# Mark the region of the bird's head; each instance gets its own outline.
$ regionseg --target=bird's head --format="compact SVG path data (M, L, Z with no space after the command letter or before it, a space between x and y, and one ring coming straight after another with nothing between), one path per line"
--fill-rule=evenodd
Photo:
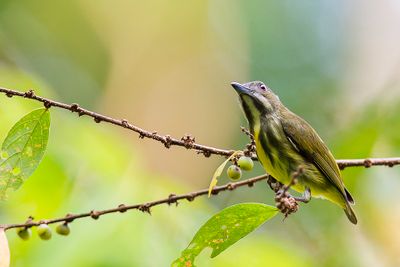
M232 82L231 84L238 94L241 104L246 116L250 123L256 118L257 118L264 114L271 114L275 112L281 104L281 103L277 95L274 94L270 88L260 81L254 81L243 84Z

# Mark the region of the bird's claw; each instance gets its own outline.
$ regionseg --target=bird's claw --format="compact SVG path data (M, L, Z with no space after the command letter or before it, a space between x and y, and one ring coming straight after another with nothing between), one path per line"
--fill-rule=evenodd
M306 187L304 192L302 196L300 197L294 197L295 200L299 202L308 203L311 199L311 192L310 188Z

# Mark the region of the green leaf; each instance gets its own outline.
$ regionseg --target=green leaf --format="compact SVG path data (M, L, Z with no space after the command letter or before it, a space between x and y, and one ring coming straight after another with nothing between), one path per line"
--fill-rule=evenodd
M8 190L10 189L17 190L22 184L35 170L38 166L44 154L48 141L50 121L50 112L46 109L42 108L42 109L35 110L26 115L15 124L9 132L2 145L0 153L0 199L5 199Z
M254 230L269 219L276 215L278 211L276 207L271 206L259 203L242 203L226 208L212 217L200 228L187 248L181 253L181 257L175 260L171 266L178 267L182 266L186 267L190 267L194 266L194 260L201 252L204 248L209 247L213 249L211 256L211 258L215 257L236 242Z

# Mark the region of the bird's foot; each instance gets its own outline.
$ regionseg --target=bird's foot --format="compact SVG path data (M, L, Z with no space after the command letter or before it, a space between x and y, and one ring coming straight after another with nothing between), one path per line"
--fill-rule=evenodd
M295 200L299 202L308 203L311 199L311 191L309 187L306 187L304 192L302 196L300 197L294 197Z
M276 193L278 193L279 190L282 190L284 185L276 180L276 179L271 176L269 176L267 180L267 182L270 188Z
M292 174L292 178L291 182L287 185L282 184L271 176L268 177L267 182L270 187L275 193L275 199L276 207L284 214L285 218L290 214L296 212L299 206L298 202L308 203L311 199L311 192L310 188L306 187L304 192L301 197L295 197L291 195L288 191L291 186L295 185L298 181L298 177L303 174L303 168L300 166L297 171Z

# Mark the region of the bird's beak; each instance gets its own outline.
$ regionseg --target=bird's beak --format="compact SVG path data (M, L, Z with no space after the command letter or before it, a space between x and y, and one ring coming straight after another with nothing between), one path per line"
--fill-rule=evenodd
M248 95L250 94L250 89L241 84L236 82L232 82L231 84L232 86L239 95L245 94Z

